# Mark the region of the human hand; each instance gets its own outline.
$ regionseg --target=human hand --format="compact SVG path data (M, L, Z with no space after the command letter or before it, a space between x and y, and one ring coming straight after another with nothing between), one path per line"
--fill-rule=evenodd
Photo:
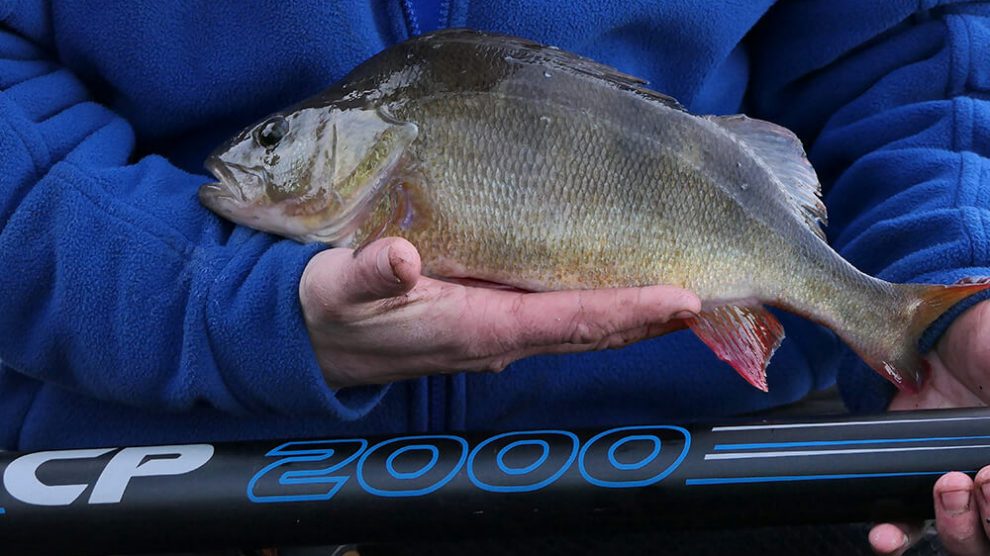
M905 410L984 406L990 404L990 302L982 302L969 309L952 324L928 359L932 370L929 378L917 394L900 393L891 401L890 410ZM990 554L990 498L982 493L985 487L990 492L990 465L977 472L975 482L966 474L955 472L944 475L934 484L933 495L937 529L941 541L948 553L956 556L983 555ZM921 535L921 524L886 524L875 525L868 536L872 547L877 554L903 554Z
M668 286L540 293L524 293L459 285L422 276L419 253L407 240L387 237L372 243L355 256L351 249L335 248L318 253L308 264L300 281L300 300L313 347L327 383L334 388L383 383L431 374L464 371L499 371L515 360L538 354L588 351L618 347L685 327L681 319L692 317L701 309L698 297L684 290Z

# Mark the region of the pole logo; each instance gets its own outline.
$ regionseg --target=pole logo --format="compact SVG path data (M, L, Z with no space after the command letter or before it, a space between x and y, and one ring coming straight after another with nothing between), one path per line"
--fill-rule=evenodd
M182 475L200 468L210 460L214 453L214 446L207 444L142 447L129 447L121 449L110 459L95 482L87 502L89 504L112 504L120 502L131 480L138 477L148 477ZM38 476L38 470L43 464L61 460L72 460L96 458L114 452L117 448L105 448L38 452L27 454L11 461L3 473L3 484L6 490L13 498L28 504L44 506L66 506L75 502L90 485L85 483L52 485L42 482Z
M423 496L442 488L459 476L465 477L477 489L490 492L507 493L533 492L554 484L570 470L592 485L610 489L644 487L661 481L678 468L688 453L691 441L690 433L685 428L674 426L631 426L610 429L581 442L575 433L561 430L518 431L494 435L472 446L463 437L447 435L406 436L387 439L371 446L366 439L339 439L287 442L268 452L267 456L277 459L257 472L246 486L248 499L256 503L275 503L331 500L349 481L369 495L386 498Z

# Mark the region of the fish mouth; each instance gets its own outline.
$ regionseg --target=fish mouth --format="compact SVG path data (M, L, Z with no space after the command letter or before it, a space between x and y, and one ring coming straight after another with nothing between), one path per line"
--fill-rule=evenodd
M264 182L264 177L251 169L235 163L225 162L217 158L211 157L204 165L219 181L204 185L201 189L201 193L216 198L223 198L243 204L249 203L246 191L258 191Z
M198 194L198 198L203 205L213 210L221 210L224 205L232 205L240 202L239 198L231 194L231 189L224 184L219 182L210 182L199 187Z

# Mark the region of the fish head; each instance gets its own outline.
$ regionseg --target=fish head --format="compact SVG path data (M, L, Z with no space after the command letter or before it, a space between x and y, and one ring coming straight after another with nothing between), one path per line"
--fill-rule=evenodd
M198 192L201 203L218 214L238 224L305 242L343 243L354 233L373 203L388 185L406 147L417 135L416 124L397 121L381 108L349 107L326 105L274 114L246 128L217 149L206 159L205 166L219 181L203 185Z

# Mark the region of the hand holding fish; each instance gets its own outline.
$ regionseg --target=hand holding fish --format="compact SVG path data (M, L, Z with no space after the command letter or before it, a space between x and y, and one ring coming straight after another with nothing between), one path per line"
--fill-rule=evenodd
M959 317L947 331L929 358L932 369L930 378L918 393L901 392L891 401L890 410L931 409L990 405L990 348L986 340L990 335L990 302L985 302L974 306ZM990 497L984 495L984 488L990 488L990 464L977 473L975 483L967 474L955 472L944 475L936 482L933 494L938 536L950 555L990 554ZM878 554L901 554L921 536L920 524L882 524L874 527L870 534L871 545Z
M390 237L372 243L355 256L353 250L338 248L319 253L308 265L300 282L300 299L312 342L328 383L335 388L365 384L377 384L435 373L474 370L498 371L520 358L542 353L561 353L608 349L683 328L682 320L700 311L700 301L689 292L671 287L621 288L601 290L524 293L469 287L422 277L419 253L408 241Z

